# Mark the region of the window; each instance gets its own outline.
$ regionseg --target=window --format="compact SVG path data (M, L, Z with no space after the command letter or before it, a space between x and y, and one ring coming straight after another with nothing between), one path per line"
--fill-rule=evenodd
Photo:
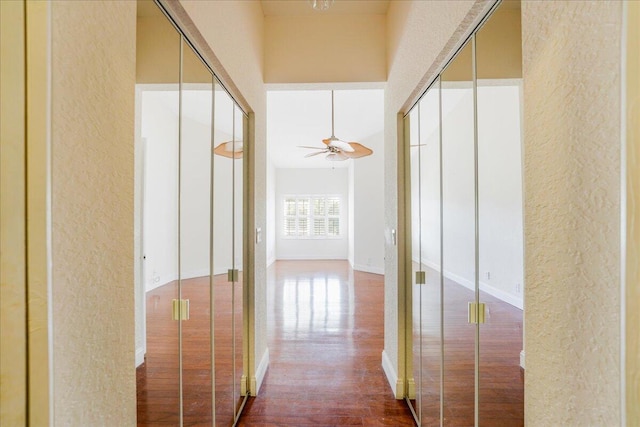
M335 196L286 196L284 200L284 236L290 238L336 238L340 237L340 198Z

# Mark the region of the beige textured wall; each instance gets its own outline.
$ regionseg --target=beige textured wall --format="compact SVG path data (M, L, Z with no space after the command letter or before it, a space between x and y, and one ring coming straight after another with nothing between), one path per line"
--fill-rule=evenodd
M640 2L628 2L627 7L627 66L626 70L627 100L626 110L627 130L627 186L626 275L626 418L626 425L630 427L640 425L640 118Z
M397 398L402 398L404 368L404 308L403 293L401 289L403 270L398 264L398 249L404 244L403 223L398 214L398 203L403 203L403 191L402 182L398 182L398 174L403 174L402 149L398 147L398 120L397 113L405 111L407 100L426 89L425 84L465 32L482 13L488 3L483 1L430 2L418 1L391 1L387 15L387 37L388 79L385 92L385 146L384 150L385 196L385 321L384 332L385 340L383 361L391 365L384 368ZM391 236L391 229L398 229L398 246L394 245ZM389 367L396 372L389 372Z
M258 1L208 1L180 0L180 4L192 22L203 36L218 61L213 68L217 74L228 77L232 82L224 81L238 100L246 100L247 106L254 114L255 122L251 132L255 137L255 145L252 154L255 174L247 178L255 182L254 191L252 197L255 202L254 224L246 230L250 242L255 242L254 236L255 228L262 228L262 242L254 245L255 285L251 298L255 305L249 318L253 332L251 338L256 340L252 343L252 350L250 360L253 387L255 372L261 362L267 360L268 354L267 342L266 285L266 155L266 94L263 81L263 17L261 5Z
M265 50L264 81L268 83L378 82L386 81L386 54L385 50L386 20L385 15L331 15L315 14L306 16L266 16L265 21Z
M522 3L524 100L525 266L525 315L526 367L525 420L527 426L611 426L620 424L620 103L620 49L622 6L621 2L565 1L548 2L526 1Z
M25 250L26 222L25 200L26 196L25 167L26 148L25 115L26 104L25 93L25 26L24 1L0 2L0 229L0 425L25 425L27 412L27 370L26 291L27 287Z
M54 426L126 426L135 424L136 411L134 356L133 217L133 165L136 3L119 1L52 1L52 99L51 110L52 132L52 273Z

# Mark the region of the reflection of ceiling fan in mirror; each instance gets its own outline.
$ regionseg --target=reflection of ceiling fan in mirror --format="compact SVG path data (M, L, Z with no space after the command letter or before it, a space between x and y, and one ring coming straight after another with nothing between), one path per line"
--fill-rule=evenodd
M235 159L239 159L243 157L243 141L228 141L220 144L213 150L215 154L226 157Z
M374 152L365 146L356 142L349 142L343 141L334 136L334 93L332 89L331 94L332 120L332 134L330 138L324 139L322 141L327 147L322 147L300 146L302 148L314 149L319 151L305 155L305 157L309 157L326 154L325 159L331 161L343 161L352 158L354 159L370 155Z

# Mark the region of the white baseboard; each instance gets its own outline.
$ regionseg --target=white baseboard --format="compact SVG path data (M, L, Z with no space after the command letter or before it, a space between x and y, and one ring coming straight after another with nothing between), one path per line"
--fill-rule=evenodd
M489 294L523 311L523 298L521 297L515 296L502 290L496 288L484 282L480 282L480 290Z
M210 272L211 271L207 268L203 269L201 269L189 271L183 273L181 279L188 279L200 277L209 276ZM226 270L224 270L224 273L226 273Z
M522 310L523 308L523 298L514 295L494 287L482 281L480 283L480 290L489 294L513 306ZM471 290L475 289L474 282L461 276L446 270L444 272L445 278L449 279ZM440 271L440 265L429 261L425 261L424 264L436 271Z
M390 386L394 393L394 397L397 399L404 399L404 384L403 380L399 378L395 369L386 352L383 349L382 354L382 366Z
M153 283L151 280L147 285L144 292L148 292L158 288L167 284L173 282L177 280L177 276L172 276L167 280L160 281Z
M273 257L267 259L266 264L266 266L267 268L271 266L276 260L275 256L271 256Z
M293 255L277 256L276 259L279 260L348 260L347 256L343 257L329 256L306 255L302 254L303 255Z
M370 273L384 275L384 267L367 266L365 265L356 264L351 267L355 270Z
M256 374L251 380L251 388L250 388L252 396L256 396L258 393L265 376L268 369L270 357L269 354L269 349L267 348L264 353L256 369Z
M520 367L523 369L525 369L525 350L522 350L520 353Z
M201 269L184 272L181 278L182 280L186 280L194 278L203 277L209 276L209 269L208 268L204 269ZM163 282L153 283L149 284L145 291L148 292L170 283L178 280L178 276L174 276ZM227 274L228 270L227 268L218 268L213 271L213 275L218 275ZM240 267L239 272L243 271Z
M146 349L143 347L139 347L141 348L136 348L135 357L135 366L136 368L140 366L144 361L144 357L146 353Z

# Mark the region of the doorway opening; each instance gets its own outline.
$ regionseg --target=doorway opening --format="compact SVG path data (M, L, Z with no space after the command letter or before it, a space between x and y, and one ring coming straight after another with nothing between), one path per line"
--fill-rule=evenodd
M384 208L383 204L384 134L383 89L334 90L334 124L332 118L331 86L313 90L269 91L267 95L267 215L266 248L268 264L267 309L270 367L257 398L250 402L241 420L248 422L272 420L300 424L303 417L324 424L342 424L346 419L379 420L393 407L395 425L411 425L411 415L401 401L395 400L381 366L380 356L384 346ZM335 133L336 138L368 147L373 154L355 159L335 160L323 142ZM368 396L360 406L352 400L353 392ZM297 403L295 412L282 409L292 401ZM276 418L271 408L280 408L282 418ZM266 411L271 418L257 418Z

